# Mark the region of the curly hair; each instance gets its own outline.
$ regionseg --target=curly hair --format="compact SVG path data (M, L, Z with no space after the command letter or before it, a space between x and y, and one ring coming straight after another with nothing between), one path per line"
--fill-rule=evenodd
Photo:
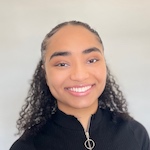
M22 133L22 132L26 131L31 135L38 133L38 131L42 128L55 112L57 107L57 103L56 100L51 93L45 79L45 71L42 66L44 64L44 60L45 52L47 47L48 41L59 29L70 24L73 25L83 26L94 34L96 35L99 40L103 47L103 45L102 41L98 33L87 24L82 22L76 21L68 21L70 22L65 22L58 25L49 32L45 37L41 45L41 58L38 64L32 79L31 82L29 91L24 104L20 113L20 117L17 122L18 134ZM107 75L106 84L103 92L99 97L98 99L100 108L109 110L111 112L112 116L112 120L114 121L118 120L115 118L127 119L131 118L129 115L127 107L126 101L123 95L110 72L110 71L107 65Z

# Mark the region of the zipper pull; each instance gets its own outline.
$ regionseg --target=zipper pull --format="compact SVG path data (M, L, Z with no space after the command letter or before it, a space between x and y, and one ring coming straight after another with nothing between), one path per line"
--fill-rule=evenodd
M92 150L95 146L95 142L91 139L90 138L89 131L91 119L90 117L88 124L86 132L85 130L85 135L87 139L84 143L85 147L89 150Z
M89 132L87 130L85 133L87 139L89 139Z
M86 137L87 139L84 143L85 146L88 150L92 150L95 146L95 142L91 139L90 140L89 133L90 132L85 132Z

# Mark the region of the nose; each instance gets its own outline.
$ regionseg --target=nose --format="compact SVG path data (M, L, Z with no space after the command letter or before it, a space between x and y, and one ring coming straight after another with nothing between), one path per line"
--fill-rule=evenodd
M71 80L79 82L86 80L89 76L89 74L88 70L85 65L83 65L79 63L80 64L76 64L73 68L72 66L71 75L70 76Z

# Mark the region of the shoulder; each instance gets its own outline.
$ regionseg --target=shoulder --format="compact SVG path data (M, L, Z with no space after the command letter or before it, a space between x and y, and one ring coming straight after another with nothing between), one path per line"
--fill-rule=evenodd
M149 136L144 126L140 123L135 120L129 120L127 124L129 130L132 134L137 142L141 148L143 150L150 150L150 141Z
M103 113L105 125L106 128L113 133L113 137L117 139L120 139L120 141L124 141L124 143L133 145L134 144L141 150L150 150L150 141L148 133L143 125L137 121L132 118L129 118L125 119L119 116L119 115L117 116L115 122L112 118L113 115L112 112L104 110Z
M29 137L29 138L24 139L22 135L19 139L14 142L10 149L11 150L35 150L34 145L33 139Z
M20 138L13 143L10 149L11 150L36 150L36 143L37 145L36 139L40 138L47 130L49 124L45 124L37 133L33 134L33 132L29 130L27 130L22 134Z

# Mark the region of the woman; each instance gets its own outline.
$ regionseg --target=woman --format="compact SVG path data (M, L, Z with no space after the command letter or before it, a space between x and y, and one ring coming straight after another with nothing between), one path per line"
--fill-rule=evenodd
M23 107L17 125L18 125L19 133L23 133L21 137L13 144L10 150L150 150L150 143L148 135L144 127L129 116L126 104L126 101L123 95L110 72L105 62L103 42L97 32L88 25L84 23L76 21L70 21L58 25L49 32L43 41L41 48L41 59L35 71L29 92L26 99L26 103Z

